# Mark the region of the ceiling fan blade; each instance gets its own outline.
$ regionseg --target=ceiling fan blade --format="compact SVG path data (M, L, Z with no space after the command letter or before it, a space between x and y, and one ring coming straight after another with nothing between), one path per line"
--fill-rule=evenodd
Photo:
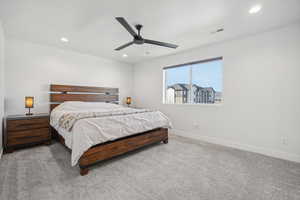
M178 47L178 45L168 43L162 42L151 40L145 39L144 42L150 44L157 45L170 48L174 48L174 49Z
M116 19L129 33L134 37L138 36L137 35L136 33L131 27L126 20L122 17L116 17Z
M133 44L133 42L128 42L130 43L127 43L115 49L117 51L118 51L127 47Z

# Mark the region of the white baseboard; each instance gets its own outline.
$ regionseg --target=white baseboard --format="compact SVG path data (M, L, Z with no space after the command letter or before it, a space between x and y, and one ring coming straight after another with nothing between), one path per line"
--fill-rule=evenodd
M225 146L238 149L247 151L261 154L273 157L291 161L300 163L300 155L290 153L276 150L259 147L251 145L238 143L223 139L219 138L206 136L200 135L186 131L175 129L171 129L170 132L176 135L177 135L190 138L195 139L201 140L206 142Z

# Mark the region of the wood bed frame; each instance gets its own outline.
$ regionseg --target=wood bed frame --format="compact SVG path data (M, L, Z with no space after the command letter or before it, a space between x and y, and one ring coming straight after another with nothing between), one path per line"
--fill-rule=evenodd
M131 136L100 144L94 146L89 149L83 154L79 160L80 173L82 176L87 174L89 170L89 167L94 165L104 160L132 151L150 144L161 142L168 144L168 129L164 128L158 128L158 129L136 134ZM98 102L105 102L118 103L119 98L118 94L119 92L118 88L96 87L79 86L65 85L50 85L50 112L57 106L61 103L65 101L75 101ZM59 135L55 129L51 127L52 136L65 146L65 142L63 137Z

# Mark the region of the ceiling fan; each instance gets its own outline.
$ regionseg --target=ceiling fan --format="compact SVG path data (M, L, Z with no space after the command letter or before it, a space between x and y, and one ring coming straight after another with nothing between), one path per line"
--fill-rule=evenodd
M155 45L171 48L175 48L174 49L178 47L178 45L157 41L153 40L145 39L140 35L140 32L143 26L140 24L135 25L135 29L136 28L138 32L137 34L123 17L116 17L116 20L130 33L133 37L133 41L127 43L115 49L117 51L121 50L133 44L136 44L141 45L145 43Z

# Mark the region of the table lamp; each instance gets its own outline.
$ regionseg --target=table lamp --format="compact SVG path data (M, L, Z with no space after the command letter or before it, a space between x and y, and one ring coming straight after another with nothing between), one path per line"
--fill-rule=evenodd
M29 110L28 114L27 112L26 115L32 115L34 114L30 112L30 109L34 107L34 97L27 96L26 98L25 96L25 108L28 108Z
M128 106L129 108L129 104L130 105L132 100L131 97L127 97L126 99L126 103Z

